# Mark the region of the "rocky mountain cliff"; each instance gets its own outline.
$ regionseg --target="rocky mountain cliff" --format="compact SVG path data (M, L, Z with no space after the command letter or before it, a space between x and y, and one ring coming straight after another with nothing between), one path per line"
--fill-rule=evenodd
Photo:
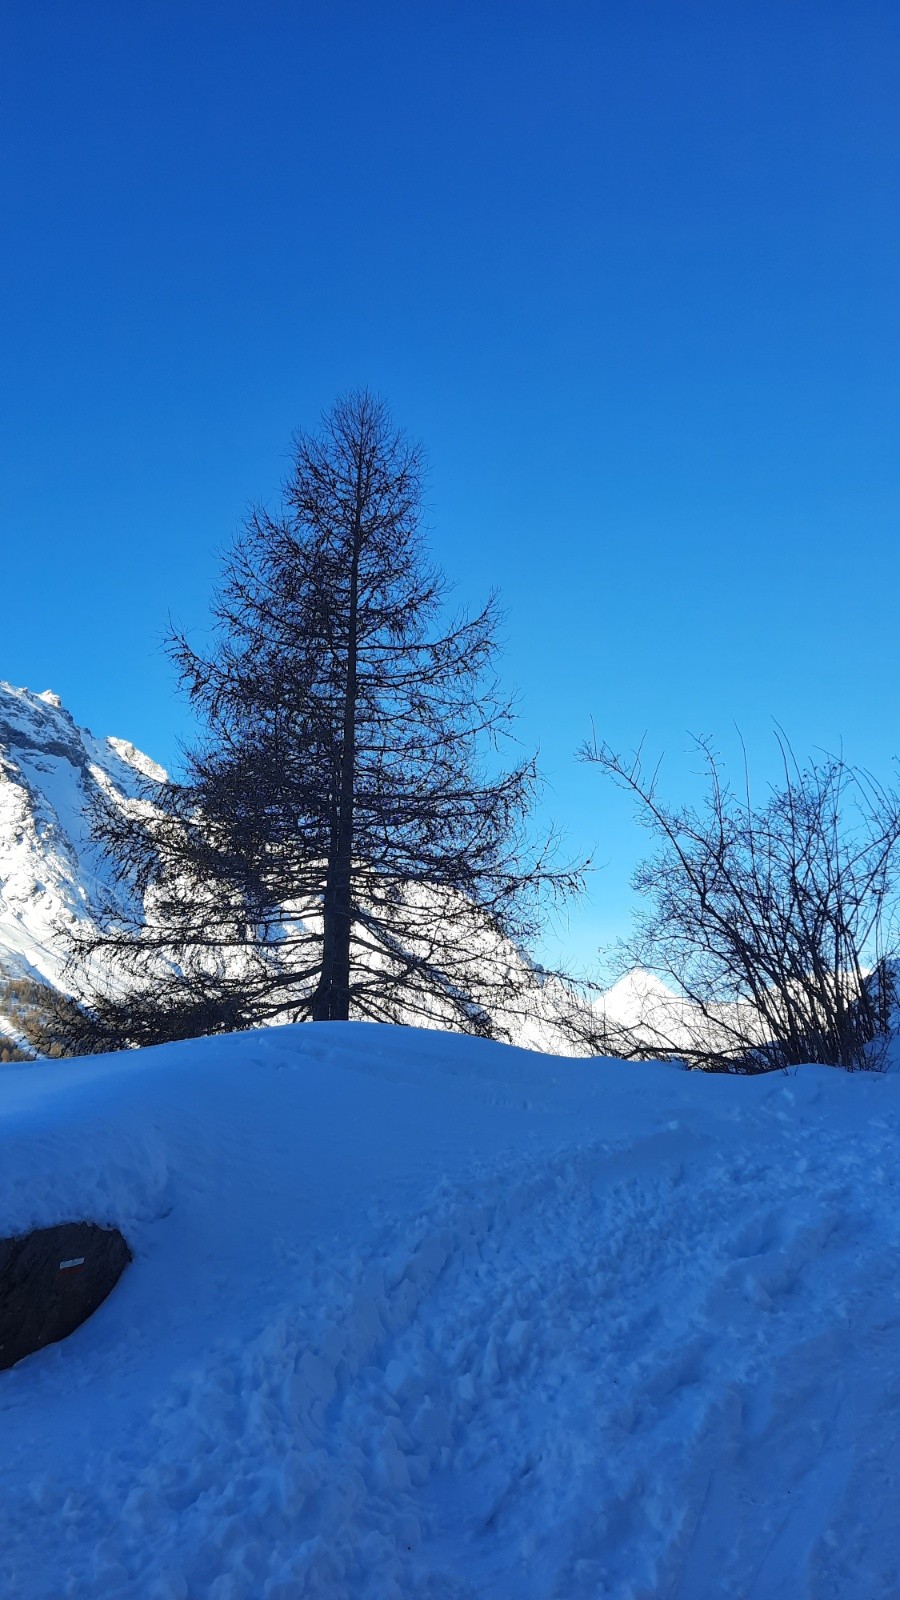
M124 798L134 796L141 776L165 780L165 771L123 739L99 739L77 724L56 695L48 691L38 694L0 682L0 966L7 976L32 978L56 986L62 982L65 931L77 920L93 919L114 894L90 841L87 815L93 793L101 789Z
M124 799L134 797L141 777L165 778L165 771L123 739L94 737L89 730L79 727L56 695L49 691L38 694L0 682L0 977L7 999L0 1009L0 1030L8 1039L17 1035L15 1000L41 986L66 993L69 988L65 972L68 936L75 923L92 921L116 897L90 839L87 817L92 797L100 789Z

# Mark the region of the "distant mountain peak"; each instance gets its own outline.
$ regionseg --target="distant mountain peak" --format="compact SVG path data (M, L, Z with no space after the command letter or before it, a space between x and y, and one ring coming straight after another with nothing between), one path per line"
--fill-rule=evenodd
M165 782L165 771L126 740L95 737L87 728L79 728L55 691L35 692L0 681L0 968L7 976L33 978L63 989L67 929L78 920L91 920L116 897L90 836L87 810L99 789L124 801L134 796L145 778Z

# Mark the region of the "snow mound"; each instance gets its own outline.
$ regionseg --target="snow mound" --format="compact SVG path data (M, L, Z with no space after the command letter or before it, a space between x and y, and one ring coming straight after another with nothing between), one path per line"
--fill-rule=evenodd
M122 1227L135 1258L109 1299L72 1337L0 1375L0 1477L4 1510L0 1592L24 1600L144 1600L350 1600L577 1600L586 1596L878 1600L900 1592L900 1535L894 1507L900 1458L899 1076L855 1076L809 1067L793 1077L709 1078L668 1065L555 1059L459 1036L361 1024L309 1024L52 1066L6 1068L0 1075L0 1232L83 1218Z

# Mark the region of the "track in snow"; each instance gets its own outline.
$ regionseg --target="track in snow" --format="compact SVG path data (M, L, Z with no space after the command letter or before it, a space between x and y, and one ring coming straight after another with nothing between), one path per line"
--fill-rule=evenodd
M373 1195L366 1232L319 1243L317 1266L285 1244L283 1271L245 1344L228 1329L206 1359L171 1374L142 1430L104 1443L101 1430L81 1455L29 1473L25 1449L15 1482L6 1474L0 1592L35 1600L61 1596L161 1600L425 1600L577 1600L603 1596L652 1600L881 1600L900 1591L900 1540L894 1529L900 1455L900 1236L896 1219L898 1164L893 1127L870 1092L854 1129L819 1114L822 1074L772 1082L740 1100L740 1085L690 1087L672 1075L674 1117L616 1140L570 1135L551 1149L476 1162L437 1189L420 1213L381 1217ZM76 1366L65 1353L41 1369L42 1387L98 1381L100 1362ZM24 1426L31 1397L27 1362L4 1420ZM124 1354L122 1385L140 1382L140 1361ZM715 1118L695 1114L704 1091L718 1098Z

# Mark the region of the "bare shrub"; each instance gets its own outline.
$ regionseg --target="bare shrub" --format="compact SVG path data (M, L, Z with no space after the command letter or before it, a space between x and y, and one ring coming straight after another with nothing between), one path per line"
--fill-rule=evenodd
M718 1071L759 1072L813 1061L855 1069L881 1065L895 996L893 917L900 837L900 795L841 757L827 756L800 767L787 740L778 732L783 778L760 807L752 804L745 758L743 793L731 789L709 741L698 740L708 787L701 807L670 808L658 795L659 767L648 773L639 755L626 760L595 740L580 752L636 799L639 819L658 843L656 853L638 868L633 884L645 903L623 952L625 964L645 969L676 989L677 1026L668 1027L661 1006L618 1041L627 1055L659 1054L662 1043L691 1064Z

